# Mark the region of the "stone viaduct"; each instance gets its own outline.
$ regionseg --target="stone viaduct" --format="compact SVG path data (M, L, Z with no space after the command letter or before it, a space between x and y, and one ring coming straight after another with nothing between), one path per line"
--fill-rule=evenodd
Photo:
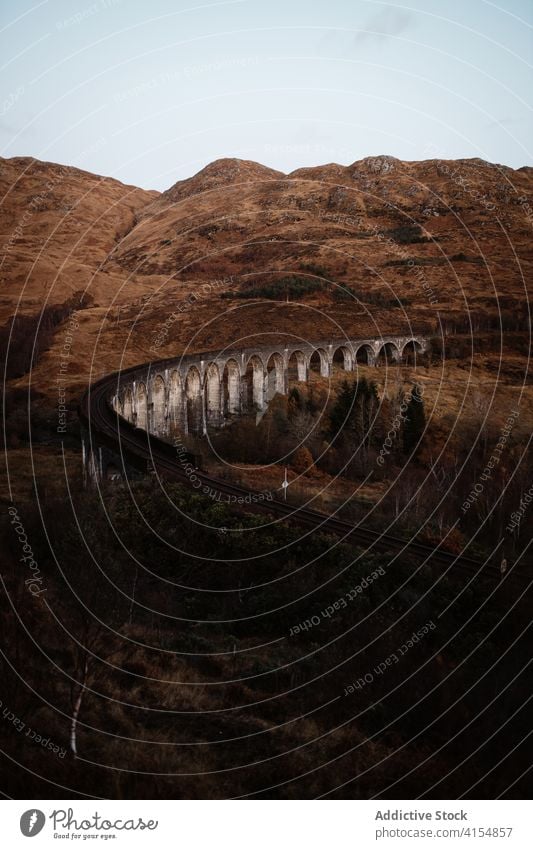
M134 425L163 438L179 433L206 433L208 427L221 427L228 420L242 413L265 410L269 400L277 393L286 395L295 383L307 381L312 371L328 379L337 368L351 373L360 364L376 366L411 361L427 350L426 338L419 336L374 338L280 345L195 354L147 364L121 376L111 403L116 412Z

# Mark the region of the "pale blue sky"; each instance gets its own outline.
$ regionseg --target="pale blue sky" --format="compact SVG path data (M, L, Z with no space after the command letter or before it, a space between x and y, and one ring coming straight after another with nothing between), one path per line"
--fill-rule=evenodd
M189 0L2 0L0 15L0 156L28 155L76 166L148 188L162 189L195 172L216 158L235 156L255 160L284 171L333 161L348 164L367 155L389 154L405 159L477 157L512 166L533 165L531 94L533 90L533 4L528 0L505 0L502 4L478 0L411 0L407 3L367 0L237 0L211 3Z

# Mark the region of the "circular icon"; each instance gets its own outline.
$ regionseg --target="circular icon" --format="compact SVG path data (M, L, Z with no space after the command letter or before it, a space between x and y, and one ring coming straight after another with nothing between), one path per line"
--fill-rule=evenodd
M36 836L41 831L44 826L46 818L43 812L37 809L31 809L23 813L20 819L20 828L23 835L29 837Z

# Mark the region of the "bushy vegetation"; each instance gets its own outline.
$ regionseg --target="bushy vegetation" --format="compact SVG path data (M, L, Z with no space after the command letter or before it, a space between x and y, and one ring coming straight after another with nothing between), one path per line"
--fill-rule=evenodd
M438 239L427 237L423 235L422 228L417 224L404 224L389 230L383 231L382 235L394 241L399 244L412 244L438 241Z
M32 365L36 364L41 356L50 346L55 330L75 309L80 308L80 298L83 293L79 292L61 304L44 307L41 313L33 315L26 315L19 313L0 328L0 360L5 364L7 380L19 377L29 372ZM90 299L85 295L84 306L88 305Z
M385 308L397 308L403 306L407 306L413 301L409 298L404 296L395 296L388 292L378 289L373 290L369 289L359 290L352 285L348 284L334 286L332 290L335 301L347 302L355 300L363 303L375 305Z
M418 257L415 256L406 258L389 260L383 263L383 268L395 268L419 266L439 266L448 264L449 260L445 257L439 256Z
M426 426L426 419L423 400L419 386L415 386L406 407L402 438L404 452L409 455L415 454L420 450Z
M353 498L340 510L343 516L379 529L394 527L395 533L410 535L417 527L424 538L458 551L469 537L476 536L474 554L487 553L506 535L506 551L512 556L518 544L518 537L504 533L508 518L529 486L529 477L533 477L533 460L524 452L525 440L512 433L506 445L505 455L483 485L483 493L464 514L460 508L479 480L498 441L501 429L484 421L484 410L480 407L479 417L457 423L446 417L440 424L426 419L426 408L419 385L399 386L395 394L379 397L375 384L363 378L357 382L344 382L333 397L328 397L326 390L312 384L307 388L293 387L287 399L279 396L270 402L269 410L258 424L253 417L244 417L210 436L217 455L228 463L266 464L279 462L280 457L291 459L302 446L310 453L308 474L323 473L342 480L386 482L385 490L370 512L364 498ZM520 531L522 542L527 532L524 526ZM493 503L490 521L485 521ZM483 533L475 533L483 523Z
M414 257L390 260L384 262L383 267L393 267L416 266L435 266L452 264L455 262L461 262L479 265L484 265L486 260L481 256L469 256L463 253L459 253L448 257L444 256ZM419 241L431 241L433 240L420 239Z
M258 298L263 298L275 300L298 300L307 296L323 290L325 286L324 282L310 277L294 276L285 277L266 283L255 284L244 287L235 292L226 292L222 294L222 298L234 297L243 299Z
M322 278L325 280L329 280L329 274L327 270L322 266L315 263L310 262L300 263L300 268L302 272L313 275L318 278Z
M57 411L35 405L31 419L28 415L28 391L24 389L7 387L4 393L4 407L5 425L0 436L0 445L12 448L16 448L22 443L28 442L30 438L30 420L31 422L31 436L34 441L39 441L50 436L57 431ZM35 392L32 396L35 404Z
M236 298L241 299L264 298L274 300L299 300L318 292L327 292L337 301L344 302L357 301L385 308L396 308L412 304L412 299L403 295L398 297L381 289L360 288L350 283L340 284L327 280L327 273L322 267L308 265L310 273L316 274L317 278L292 275L265 283L258 283L248 284L235 291L228 291L221 294L222 298L229 299Z
M3 645L2 670L3 707L67 752L63 758L26 739L6 718L0 724L3 769L13 798L48 798L66 787L70 798L90 794L112 798L224 798L250 794L263 798L312 798L330 792L334 798L415 797L454 798L463 794L492 798L512 786L511 797L526 794L527 752L519 743L527 737L528 715L522 709L525 690L517 676L522 661L520 637L528 612L517 604L511 617L501 617L501 604L510 605L509 590L457 570L444 577L431 566L360 550L322 534L302 536L296 527L236 514L215 500L203 498L164 482L146 481L125 486L117 485L42 504L45 533L35 504L18 509L44 580L44 598L33 598L24 586L19 544L4 514L2 527L6 594L2 596ZM505 693L505 715L517 714L494 737L494 710L484 710L497 693ZM400 647L429 622L435 625L403 655ZM70 748L73 712L78 704L75 759Z
M368 443L379 402L376 384L364 378L353 382L343 381L329 417L329 429L328 436L334 440L339 434L352 434L357 441Z

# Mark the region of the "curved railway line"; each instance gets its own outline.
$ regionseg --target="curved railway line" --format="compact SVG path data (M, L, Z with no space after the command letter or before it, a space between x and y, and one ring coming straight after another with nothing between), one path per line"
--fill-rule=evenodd
M80 404L79 414L90 435L91 442L107 446L121 457L123 469L127 465L146 473L152 468L160 475L191 488L189 477L179 460L176 450L172 445L130 424L113 410L109 400L116 388L118 372L97 380L87 391ZM388 533L369 529L305 507L298 507L277 499L266 501L232 505L249 512L268 513L277 519L286 520L310 530L333 534L363 546L368 550L386 551L395 555L394 559L407 556L420 561L473 576L482 574L497 583L502 580L499 567L488 560L482 561L463 554L458 555L419 542L415 539L405 540ZM253 493L249 489L212 476L200 469L195 469L196 478L205 486L217 491L231 499L250 497ZM517 581L526 585L531 583L533 573L517 562L507 570L503 579ZM124 376L131 369L122 371L120 377Z

